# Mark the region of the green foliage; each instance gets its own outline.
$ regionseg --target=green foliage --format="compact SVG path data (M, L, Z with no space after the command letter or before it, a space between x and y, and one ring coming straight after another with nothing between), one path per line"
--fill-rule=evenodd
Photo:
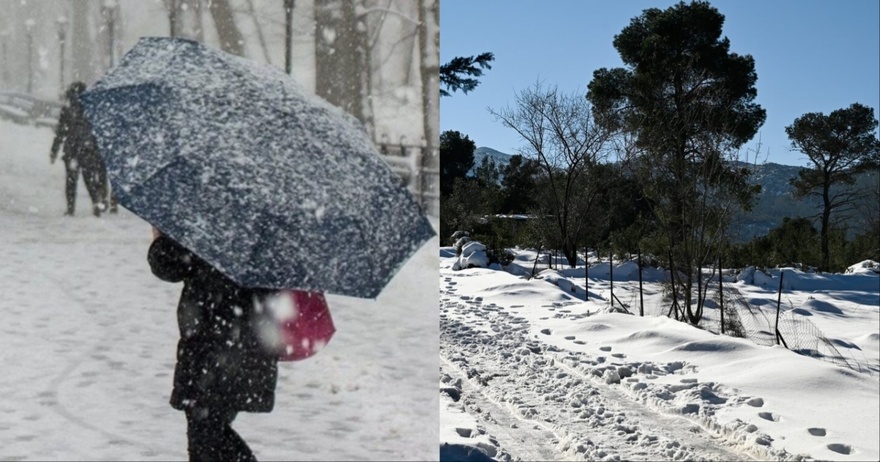
M821 215L820 244L822 255L820 270L827 271L831 269L831 231L834 226L831 214L850 208L860 195L851 186L855 184L855 173L880 168L880 142L874 133L879 122L874 117L872 108L854 102L849 108L834 110L827 116L821 113L808 113L798 118L785 129L794 149L806 154L815 168L801 170L796 178L791 181L796 197L815 196L821 199ZM842 190L832 191L833 186L843 186Z
M487 256L490 264L498 263L504 266L512 262L514 256L508 249L512 248L524 241L527 230L527 224L529 220L516 219L509 217L492 216L483 219L473 227L473 231L470 235L472 239L482 242L487 247Z
M724 251L724 266L729 267L738 267L755 266L761 268L768 268L788 266L804 269L817 268L821 264L820 235L810 220L806 218L793 218L785 217L781 225L771 230L767 235L759 237L745 243L728 245ZM868 230L847 240L847 228L839 227L831 230L829 234L829 248L830 252L829 271L840 272L852 264L868 259L880 261L880 227Z
M850 265L868 259L880 262L880 226L868 230L863 233L856 236L850 243L850 254L846 265Z
M519 155L515 155L510 158L509 163L500 170L503 176L501 181L502 193L502 204L498 212L505 214L514 213L525 213L537 206L534 197L537 185L536 179L540 171L540 167L537 161Z
M474 158L475 143L466 136L457 131L450 131L442 132L440 139L440 186L441 196L445 196L451 194L456 179L464 179L473 166Z
M637 178L629 172L623 164L597 164L590 176L590 180L597 192L595 209L600 213L590 220L591 226L586 245L596 245L611 246L616 253L633 253L638 249L640 237L654 230L654 220L653 207L645 196Z
M441 197L440 208L441 221L440 219L440 236L450 236L457 231L472 231L485 211L481 196L481 189L476 181L472 179L458 178L455 180L452 193L445 197ZM455 242L448 242L449 246Z
M492 52L487 52L476 56L466 57L455 57L447 63L441 66L439 72L441 85L446 88L440 88L440 96L451 96L451 92L459 90L466 94L476 88L479 84L479 79L464 76L482 77L483 73L483 69L491 69L490 63L495 60Z
M725 160L725 155L737 149L753 137L766 118L765 110L755 103L757 74L752 56L731 53L729 39L720 37L725 17L707 2L697 1L687 4L682 2L664 10L650 8L632 20L613 40L626 68L596 70L588 87L587 99L592 102L595 118L599 124L635 138L628 150L636 159L634 170L647 200L653 209L658 231L666 238L656 241L660 255L672 255L674 268L682 273L676 278L690 323L696 324L701 320L703 300L696 300L696 310L692 310L691 294L696 288L699 268L705 265L709 256L717 252L725 240L724 234L735 207L748 207L757 191L748 184L748 171L733 170Z
M752 56L731 53L729 39L720 37L724 16L707 2L680 3L665 10L647 9L616 36L613 42L627 68L603 69L596 70L588 88L588 99L593 103L599 122L638 135L637 144L658 154L665 151L691 156L700 155L695 149L695 141L710 139L729 148L739 147L753 137L765 118L765 111L754 102L757 92L755 85L757 77Z
M503 192L499 182L500 172L494 161L488 157L484 157L480 165L476 168L474 177L481 189L481 196L484 203L484 209L489 214L494 214L501 208L503 200Z

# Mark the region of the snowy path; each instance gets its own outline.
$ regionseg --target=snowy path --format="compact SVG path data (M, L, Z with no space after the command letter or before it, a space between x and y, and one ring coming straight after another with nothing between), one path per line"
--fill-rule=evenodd
M513 459L536 460L603 459L610 456L614 459L639 460L682 459L719 460L744 460L750 457L727 447L695 423L683 418L657 412L633 400L627 395L567 365L579 361L577 354L567 354L528 338L529 326L525 319L449 291L454 285L441 286L441 374L448 374L450 383L460 378L468 384L461 389L466 405ZM483 408L487 402L492 404L492 413ZM469 318L466 325L455 318ZM469 326L488 326L487 331Z
M880 449L880 382L875 374L880 336L880 279L875 275L817 275L790 273L799 288L786 291L784 297L792 307L786 314L806 317L833 335L828 338L859 362L856 370L791 351L780 345L759 345L746 339L717 334L659 315L644 317L608 312L609 304L598 297L583 301L583 269L568 274L548 270L531 279L496 269L476 268L454 271L454 248L440 248L440 337L441 453L467 455L469 461L496 460L877 460ZM777 294L762 285L741 282L731 283L752 308L775 303ZM658 312L669 303L662 298L662 275L652 274L645 283L646 311ZM594 267L591 271L590 292L605 293L611 288L606 274ZM618 271L629 262L615 268L615 288L629 280ZM712 311L705 325L712 326L718 314ZM528 259L528 250L518 256Z
M178 337L175 312L182 285L164 283L152 275L145 259L150 240L149 225L126 211L96 219L88 213L88 200L81 184L76 217L63 217L63 166L48 164L51 130L0 123L0 268L0 365L0 460L181 460L186 458L185 418L168 404ZM240 414L234 425L261 460L437 460L438 398L436 391L438 347L436 240L426 243L375 301L328 296L338 333L325 350L307 361L280 364L275 410L268 414Z

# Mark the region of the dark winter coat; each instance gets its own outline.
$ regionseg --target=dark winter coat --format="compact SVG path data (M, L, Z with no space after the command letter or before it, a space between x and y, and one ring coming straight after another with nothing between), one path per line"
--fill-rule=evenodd
M98 150L96 141L84 113L81 105L78 100L74 99L61 110L51 151L53 161L63 142L63 151L62 160L66 163L74 160L86 170L103 170L104 166Z
M178 320L181 338L178 346L171 405L179 411L194 407L252 412L270 412L274 405L274 395L277 379L277 354L270 351L261 344L259 333L269 322L255 303L272 292L266 290L242 288L170 238L160 235L150 246L148 258L153 273L161 279L170 282L185 282L178 308Z

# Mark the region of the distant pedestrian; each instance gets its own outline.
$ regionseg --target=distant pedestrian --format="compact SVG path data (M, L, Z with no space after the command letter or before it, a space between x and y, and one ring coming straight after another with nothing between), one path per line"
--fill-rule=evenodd
M277 375L278 352L267 347L260 335L272 322L261 307L261 300L278 291L242 288L191 252L154 228L154 240L148 252L148 260L154 274L163 281L184 283L177 314L180 333L171 399L171 406L186 413L189 457L191 461L257 461L246 442L230 427L238 412L269 412L273 409Z
M93 205L93 215L98 216L108 208L108 188L106 170L88 122L85 118L79 96L87 88L83 82L73 82L66 92L67 102L61 111L51 151L50 160L53 165L56 160L59 149L63 145L62 159L65 165L66 175L65 189L67 210L65 215L74 215L78 179L81 172ZM115 208L115 199L111 205Z

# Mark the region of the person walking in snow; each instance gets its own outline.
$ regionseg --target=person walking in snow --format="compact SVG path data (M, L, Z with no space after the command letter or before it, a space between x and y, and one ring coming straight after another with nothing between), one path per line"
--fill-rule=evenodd
M67 210L65 215L74 215L75 203L78 179L81 174L93 204L93 214L98 217L108 206L108 188L105 165L98 151L96 142L83 112L79 97L87 87L83 82L74 82L68 88L65 94L67 101L60 114L50 155L50 163L55 164L59 149L63 145L62 159L65 165L66 176L65 189ZM114 199L110 210L115 213L116 205Z
M269 412L273 409L277 375L278 354L260 342L260 330L266 328L269 317L261 317L261 300L276 291L265 289L249 289L241 287L181 245L153 228L154 239L148 251L148 260L153 273L163 281L184 283L177 314L180 333L171 399L172 407L185 412L187 421L188 453L191 461L256 461L255 457L246 442L230 427L238 412Z

